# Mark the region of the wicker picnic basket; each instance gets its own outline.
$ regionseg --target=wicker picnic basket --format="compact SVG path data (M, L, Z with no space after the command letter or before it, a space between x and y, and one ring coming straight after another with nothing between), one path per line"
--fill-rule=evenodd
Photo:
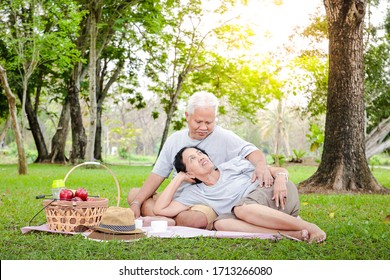
M77 232L81 230L82 226L89 227L93 227L99 224L103 214L108 207L108 198L90 198L86 201L69 201L48 199L43 202L45 209L47 223L50 230L62 232ZM78 167L86 165L98 165L104 168L113 176L117 189L118 195L117 202L117 206L119 206L120 198L120 189L118 181L114 173L104 165L98 162L84 162L72 168L66 175L64 179L65 184L69 175Z

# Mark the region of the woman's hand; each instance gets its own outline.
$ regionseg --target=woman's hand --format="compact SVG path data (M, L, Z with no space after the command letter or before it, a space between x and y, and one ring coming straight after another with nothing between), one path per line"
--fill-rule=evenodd
M196 183L196 181L185 173L186 172L180 171L180 172L176 174L175 179L177 176L180 181L180 183L185 182L192 184Z
M193 183L195 182L192 178L188 176L185 172L182 171L178 173L177 174L175 177L178 181L180 184L184 182Z
M276 178L274 180L274 194L272 198L273 201L274 199L277 207L281 207L284 211L286 203L287 199L287 185L286 187L287 182L286 179L288 179L284 176L276 176Z

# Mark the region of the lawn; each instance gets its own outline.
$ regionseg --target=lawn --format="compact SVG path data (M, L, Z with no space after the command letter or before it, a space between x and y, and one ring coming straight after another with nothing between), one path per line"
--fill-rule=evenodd
M42 200L36 199L35 195L51 193L51 182L56 179L64 179L71 166L29 164L28 176L18 176L16 165L0 165L0 189L1 193L0 212L0 254L1 260L172 260L329 260L388 260L390 249L390 224L389 220L390 210L390 195L361 194L357 195L331 195L309 194L301 195L301 217L317 224L327 232L328 240L321 245L285 240L273 241L267 240L196 238L183 239L177 238L170 239L148 238L130 243L125 243L114 241L103 243L87 240L80 235L67 235L36 232L23 235L20 229L28 224L32 217L42 209ZM70 174L66 182L67 187L74 188L81 186L86 187L90 194L108 198L111 206L116 204L116 186L110 173L101 168L93 169L78 168ZM127 206L126 197L130 188L140 186L152 168L148 166L109 166L118 180L121 188L121 206ZM297 183L309 177L317 169L312 166L293 165L288 167L292 182ZM377 168L373 172L379 183L390 189L390 170ZM43 211L33 220L32 225L45 224L45 215Z

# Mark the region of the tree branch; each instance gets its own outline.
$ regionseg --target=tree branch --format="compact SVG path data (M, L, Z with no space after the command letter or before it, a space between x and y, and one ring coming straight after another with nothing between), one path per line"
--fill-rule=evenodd
M362 0L355 0L352 5L353 10L355 15L358 20L358 21L362 21L365 15L366 9L366 1Z

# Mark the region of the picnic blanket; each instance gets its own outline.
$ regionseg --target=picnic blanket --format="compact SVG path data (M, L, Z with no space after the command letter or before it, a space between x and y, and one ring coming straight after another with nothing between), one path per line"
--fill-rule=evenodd
M253 233L238 232L226 231L217 231L200 229L188 227L178 226L169 226L167 231L163 232L153 232L152 228L149 226L141 228L145 231L147 237L174 238L190 238L204 236L202 237L225 238L244 238L248 239L252 238L263 239L269 239L276 240L281 238L281 236L277 234ZM53 233L68 234L82 234L87 237L92 231L87 231L80 233L63 232L53 231L49 229L47 223L39 226L28 226L21 228L22 234L25 234L32 231L40 231Z

